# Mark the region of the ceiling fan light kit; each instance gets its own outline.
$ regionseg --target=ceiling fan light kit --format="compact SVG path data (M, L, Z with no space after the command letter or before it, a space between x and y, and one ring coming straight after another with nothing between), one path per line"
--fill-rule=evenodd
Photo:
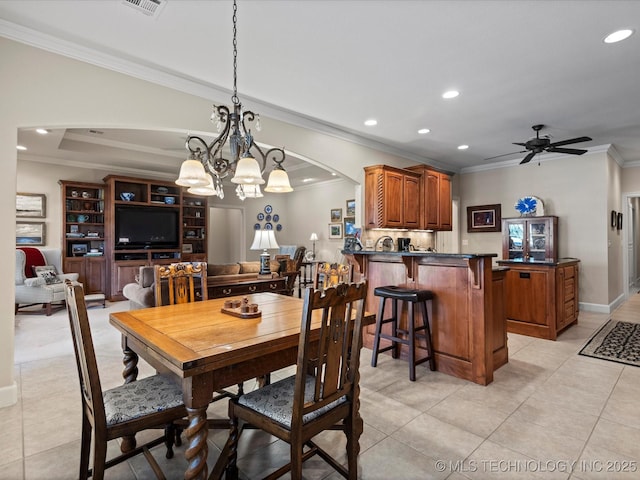
M180 186L199 187L209 195L224 196L221 179L233 174L230 182L243 186L255 186L266 183L262 176L267 167L267 158L272 154L279 181L278 185L271 189L268 185L265 191L279 193L292 191L287 174L282 165L285 159L284 148L271 148L265 152L253 141L253 137L245 122L255 122L256 130L260 131L260 120L258 115L250 111L244 111L237 94L237 4L233 1L233 81L232 110L224 105L214 105L211 121L216 124L218 135L209 145L200 137L190 134L186 140L186 148L190 154L189 159L182 163L179 178L174 182ZM255 189L249 188L246 192L238 193L239 198L256 198ZM231 161L223 157L222 149L228 143ZM253 196L245 194L249 192L254 193ZM256 157L261 160L261 164L257 161ZM194 164L200 164L198 169Z

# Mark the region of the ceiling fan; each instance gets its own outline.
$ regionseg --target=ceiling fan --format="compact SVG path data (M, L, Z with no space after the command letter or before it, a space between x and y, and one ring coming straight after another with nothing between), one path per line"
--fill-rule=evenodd
M588 151L584 149L562 148L562 146L582 142L591 141L592 138L585 136L569 139L551 143L550 138L543 136L541 139L539 132L545 126L542 124L532 125L532 129L536 132L536 136L523 143L515 142L513 144L525 147L525 150L510 153L506 155L511 155L514 153L522 153L529 152L519 164L524 164L530 162L536 154L547 152L551 152L578 155L582 155ZM496 158L504 155L500 155L496 157L491 157L488 159Z

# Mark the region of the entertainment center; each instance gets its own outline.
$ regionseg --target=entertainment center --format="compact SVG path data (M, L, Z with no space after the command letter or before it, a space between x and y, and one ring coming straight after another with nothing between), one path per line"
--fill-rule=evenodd
M79 183L61 180L63 205L63 259L65 271L80 273L80 281L88 286L87 293L103 293L111 300L124 300L122 290L125 285L134 281L140 266L170 263L180 261L207 261L206 233L208 218L207 197L187 194L176 183L114 175L103 178L104 184Z

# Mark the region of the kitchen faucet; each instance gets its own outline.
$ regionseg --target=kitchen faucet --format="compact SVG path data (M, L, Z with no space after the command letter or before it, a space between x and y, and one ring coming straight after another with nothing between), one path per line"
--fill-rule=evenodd
M374 250L377 251L378 247L378 245L382 240L383 244L383 249L382 249L384 252L384 247L386 243L388 247L388 245L387 241L390 241L390 251L394 251L394 241L392 237L387 235L386 235L377 239L375 244L374 246Z

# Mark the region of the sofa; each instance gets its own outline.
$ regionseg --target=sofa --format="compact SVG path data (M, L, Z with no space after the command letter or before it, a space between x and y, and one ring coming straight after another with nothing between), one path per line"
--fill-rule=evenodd
M241 262L226 264L211 264L207 265L207 286L210 298L214 297L211 292L216 291L216 287L238 284L258 279L260 267L260 261L255 262ZM129 301L131 310L155 306L154 281L154 266L141 266L135 282L125 285L123 289L123 294ZM279 273L280 263L271 260L271 274L274 279L279 279ZM282 285L282 292L286 288Z
M64 305L65 295L64 280L77 281L79 277L78 273L63 274L62 269L62 253L60 249L28 247L18 247L16 251L15 292L15 313L17 314L19 308L41 304L45 310L47 316L52 315L52 306L57 303Z

